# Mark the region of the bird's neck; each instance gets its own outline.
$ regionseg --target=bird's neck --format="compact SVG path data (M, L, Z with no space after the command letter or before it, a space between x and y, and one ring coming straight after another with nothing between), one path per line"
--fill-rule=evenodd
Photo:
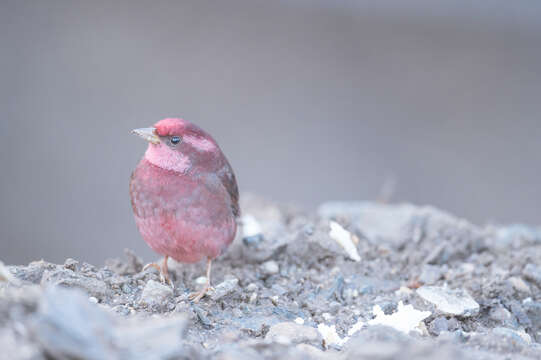
M152 164L164 169L182 173L186 172L191 166L191 162L189 158L181 153L176 151L171 151L163 147L166 145L160 144L155 145L150 143L145 153L144 158Z

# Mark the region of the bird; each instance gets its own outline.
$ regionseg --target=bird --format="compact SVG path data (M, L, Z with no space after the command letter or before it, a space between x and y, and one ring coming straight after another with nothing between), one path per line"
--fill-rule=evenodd
M206 284L201 290L190 294L189 298L196 303L211 289L211 271L212 261L225 252L236 236L238 219L240 215L238 185L233 169L217 143L211 135L195 124L180 118L164 118L151 127L135 129L131 131L148 142L148 146L144 155L131 175L129 189L132 207L137 227L142 237L152 250L164 256L163 264L151 263L145 266L144 271L151 266L159 271L161 281L171 284L167 262L170 258L182 263L195 263L207 259Z

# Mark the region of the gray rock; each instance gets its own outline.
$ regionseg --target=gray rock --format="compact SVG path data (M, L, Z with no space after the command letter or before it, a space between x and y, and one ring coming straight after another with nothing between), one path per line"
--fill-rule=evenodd
M434 305L436 309L442 313L451 315L468 317L476 315L479 311L479 305L464 289L458 289L452 290L447 288L432 286L422 286L415 292L424 300Z
M148 305L163 305L169 298L173 296L173 291L170 286L165 285L159 282L153 280L149 280L146 284L143 290L140 300L141 304Z
M142 360L149 359L176 359L181 358L198 359L202 357L194 349L181 342L185 333L187 324L187 318L185 314L179 314L168 318L131 319L122 323L113 330L113 342L117 348L115 352L119 358L124 359Z
M533 264L529 263L524 268L522 273L526 279L531 281L535 283L537 286L541 287L541 267L538 266Z
M37 314L32 322L31 330L34 337L52 358L63 359L67 358L80 359L167 359L184 357L198 358L198 354L181 342L187 324L186 315L180 314L167 318L154 319L142 318L124 320L104 311L98 306L89 302L86 295L79 290L56 288L50 288L45 293Z
M74 271L62 268L58 268L54 270L45 270L41 279L42 286L52 285L55 286L61 286L71 288L78 288L86 292L88 295L93 296L99 299L107 296L108 288L106 283L94 277L74 272Z
M237 287L239 280L236 278L229 278L224 281L216 286L213 290L209 291L208 296L214 301L220 300L222 298L234 292Z
M320 337L319 333L316 328L298 324L293 322L284 322L273 325L270 329L266 336L266 339L279 342L286 342L297 343L314 342L318 341Z
M495 321L502 325L511 327L515 327L519 325L518 324L515 318L511 312L502 306L496 306L490 310L489 315L490 319Z
M507 280L507 281L516 291L521 292L526 294L530 294L531 290L527 283L520 277L512 277Z
M531 339L529 335L522 331L516 331L516 330L504 327L497 327L493 329L492 328L492 333L509 339L513 342L523 345L527 345L531 343Z
M534 322L541 325L541 306L537 309L534 308L533 314L529 312L530 306L535 303L529 303L524 305L525 310L518 302L512 302L510 308L512 313L515 317L520 325L525 326L523 327L528 327L532 326L532 321L529 316L533 315ZM537 319L535 318L535 314L537 314Z
M431 285L435 283L442 277L443 273L442 269L438 266L431 265L427 264L424 264L420 275L418 280L423 284Z
M430 323L429 328L430 333L437 335L444 331L449 331L449 321L444 317L438 317Z
M46 359L37 344L30 341L14 331L5 327L4 329L0 329L0 348L3 354L11 360L31 360Z
M235 252L235 248L239 248L243 261L254 263L264 262L276 256L285 250L291 238L291 233L287 228L285 215L277 205L252 194L244 194L241 198L241 203L242 213L256 221L260 230L260 234L247 234L242 241L234 242L228 252Z
M112 330L115 324L110 317L95 305L90 303L87 296L80 290L63 289L54 287L47 290L39 307L38 313L32 324L32 331L35 337L44 349L55 358L105 359L113 357L113 351L110 346L112 339Z

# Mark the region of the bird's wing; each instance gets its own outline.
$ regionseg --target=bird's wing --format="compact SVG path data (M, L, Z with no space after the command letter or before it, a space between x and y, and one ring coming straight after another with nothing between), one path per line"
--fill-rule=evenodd
M240 215L239 198L239 194L238 187L235 175L228 161L226 160L224 165L218 176L229 195L231 200L231 205L232 211L235 217L241 216Z

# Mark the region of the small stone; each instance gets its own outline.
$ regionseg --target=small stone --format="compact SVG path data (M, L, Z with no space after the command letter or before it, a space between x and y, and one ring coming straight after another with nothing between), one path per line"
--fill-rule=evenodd
M405 286L401 286L398 290L395 291L395 294L400 297L408 297L413 294L413 290Z
M205 276L201 276L195 279L195 284L198 286L202 286L206 284L207 282L207 278Z
M316 342L320 337L318 332L315 328L303 325L298 324L294 322L284 322L273 325L268 331L266 338L271 340L276 341L280 339L287 339L288 342L295 343Z
M162 305L173 295L173 291L170 287L153 280L149 280L143 290L140 300L142 304L151 305L157 304Z
M508 328L502 327L498 327L493 329L492 328L492 333L497 335L500 336L505 337L513 341L514 342L525 345L529 345L531 342L531 338L528 334L523 331L518 331Z
M255 292L253 293L252 293L249 299L249 303L252 304L256 304L258 296L259 295Z
M449 331L449 324L448 320L444 317L439 317L430 323L429 330L431 334L438 335L444 331Z
M210 290L208 294L210 298L214 301L220 300L222 298L234 292L235 288L236 288L239 281L237 278L230 278L217 285L214 289L215 290Z
M533 264L529 263L524 268L522 273L526 279L531 281L535 283L536 285L541 287L541 267L537 266Z
M76 268L79 263L79 262L71 258L69 258L65 260L64 264L64 268L74 271L76 271Z
M534 322L538 324L540 319L541 321L541 316L538 314L536 319L534 313L541 314L541 306L532 314L529 310L532 303L527 303L523 305L525 309L518 303L514 302L511 306L510 310L517 320L519 324L525 327L531 327L532 321L529 316L533 315Z
M44 271L41 281L42 286L49 285L61 286L69 288L78 288L84 290L89 295L98 298L102 298L107 295L108 289L106 283L94 277L74 272L67 269L59 268L54 270L48 270ZM84 263L81 267L85 267Z
M329 313L326 312L321 315L323 319L327 322L329 322L335 317Z
M526 294L530 294L531 292L530 288L526 282L520 277L512 277L507 280L508 282L516 291L521 292Z
M96 304L98 303L98 299L94 297L89 297L89 302Z
M279 271L279 267L277 263L274 261L272 260L264 262L261 266L261 268L264 274L269 275L273 275L278 273Z
M422 283L424 284L431 285L435 283L442 277L443 273L440 267L433 265L425 264L424 263L423 268L418 280Z
M499 306L492 308L489 314L490 319L491 319L501 324L501 325L510 326L514 327L518 325L515 318L511 313L511 312L502 306Z
M14 281L15 277L14 277L6 266L0 261L0 281L9 282L10 282Z
M434 305L436 309L445 314L468 317L476 315L479 311L479 305L464 289L456 289L454 290L447 288L432 286L424 286L417 289L417 294L426 301Z
M246 286L245 290L249 292L253 292L258 290L258 288L257 284L253 283L251 283L247 286Z

